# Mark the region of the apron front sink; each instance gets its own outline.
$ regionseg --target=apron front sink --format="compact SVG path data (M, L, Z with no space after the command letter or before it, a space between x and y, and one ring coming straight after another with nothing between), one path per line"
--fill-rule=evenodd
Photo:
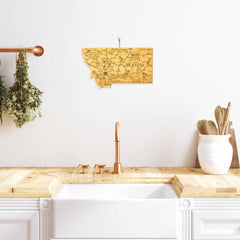
M55 195L52 201L52 214L53 238L75 238L94 239L101 238L106 239L121 238L119 239L142 238L168 238L172 239L177 238L178 228L179 200L171 184L78 184L74 185L70 184L66 184L61 186Z

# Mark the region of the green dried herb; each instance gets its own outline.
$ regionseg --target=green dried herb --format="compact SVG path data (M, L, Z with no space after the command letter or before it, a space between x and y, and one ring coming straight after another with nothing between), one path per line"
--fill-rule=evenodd
M3 103L4 95L6 91L6 89L3 84L4 80L3 82L3 77L5 76L0 75L0 121L2 125L2 107Z
M6 94L6 98L4 98L4 108L12 117L16 127L20 128L29 121L33 121L37 116L41 117L40 106L42 102L40 98L43 93L39 89L32 85L29 80L28 71L28 65L25 51L21 50L18 55L16 59L16 67L15 80L13 85Z

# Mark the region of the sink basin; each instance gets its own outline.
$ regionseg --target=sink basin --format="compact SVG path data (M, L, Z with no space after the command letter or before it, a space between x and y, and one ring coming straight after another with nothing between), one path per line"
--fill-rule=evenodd
M168 238L172 239L177 238L178 228L178 217L179 203L178 198L171 184L82 184L70 185L62 185L53 198L52 203L52 212L53 238L123 238Z

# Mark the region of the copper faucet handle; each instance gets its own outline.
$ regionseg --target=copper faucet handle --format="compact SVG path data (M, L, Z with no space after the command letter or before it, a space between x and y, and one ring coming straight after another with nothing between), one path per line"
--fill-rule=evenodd
M105 164L101 165L95 164L94 168L100 170L96 173L99 174L101 174L101 170L102 170L107 166Z
M90 168L90 165L85 165L79 164L78 167L79 169L83 169L82 170L81 174L85 174L87 172L84 172Z

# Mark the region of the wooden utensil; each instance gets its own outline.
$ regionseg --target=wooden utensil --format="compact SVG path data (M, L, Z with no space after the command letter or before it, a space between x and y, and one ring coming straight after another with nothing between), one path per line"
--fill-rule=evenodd
M229 121L226 128L225 133L225 135L230 134L230 132L229 134L231 127L232 123L233 122Z
M211 120L208 121L204 124L206 124L207 134L208 135L218 135L218 131L216 126L214 122Z
M204 135L218 135L218 131L216 126L214 122L210 120L209 121L205 120L202 120L198 121L197 127L200 133Z
M227 109L225 110L223 124L222 135L226 135L228 132L229 118L230 116L231 102L229 102L228 105Z
M224 116L224 109L220 106L218 105L215 109L215 117L218 127L218 132L220 136L222 133L223 124Z
M199 120L197 124L197 127L200 134L207 135L206 122L208 121L204 120Z

